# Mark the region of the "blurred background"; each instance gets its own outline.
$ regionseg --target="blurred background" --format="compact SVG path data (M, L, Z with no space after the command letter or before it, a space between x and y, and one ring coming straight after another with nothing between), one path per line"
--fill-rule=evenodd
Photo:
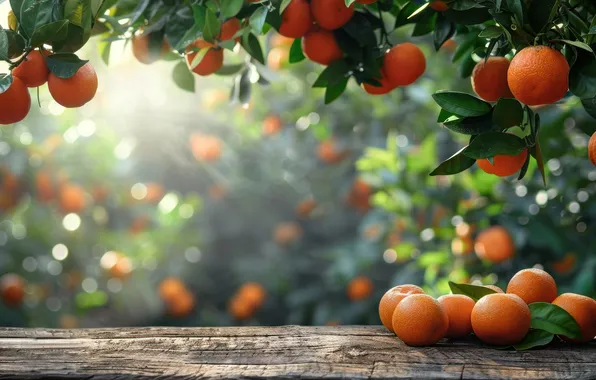
M233 79L225 76L197 77L195 94L178 89L171 77L175 62L162 61L148 67L136 61L123 41L112 44L109 68L102 60L100 39L93 40L79 55L91 61L98 73L100 85L96 98L78 110L65 109L52 100L45 85L39 93L39 108L34 91L32 111L22 123L0 128L0 326L77 327L164 325L192 326L304 324L308 325L379 324L377 305L382 294L392 286L405 283L419 284L432 296L449 293L448 281L505 286L509 277L519 269L535 266L545 269L555 276L561 290L596 296L596 168L587 160L586 143L596 127L575 101L539 110L542 118L541 143L547 165L547 186L532 162L525 180L501 179L475 169L450 177L430 177L427 173L467 143L435 123L439 110L429 95L442 88L471 92L469 79L461 79L451 60L459 41L448 41L437 54L427 39L404 37L411 31L406 27L396 41L410 40L422 47L428 60L426 74L413 85L379 97L368 95L353 82L341 99L325 107L322 89L310 88L322 68L307 62L288 65L290 42L271 33L262 41L268 52L268 67L245 88L242 101L229 102ZM5 21L9 3L0 4L0 19Z

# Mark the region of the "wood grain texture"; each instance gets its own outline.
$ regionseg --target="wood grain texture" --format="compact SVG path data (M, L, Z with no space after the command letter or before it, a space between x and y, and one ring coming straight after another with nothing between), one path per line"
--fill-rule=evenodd
M596 343L579 346L556 344L547 348L522 352L497 350L485 347L475 340L463 342L443 342L431 347L408 347L381 327L346 326L342 327L286 327L182 328L136 328L68 330L0 328L0 379L117 379L272 378L317 378L336 379L343 378L378 379L596 379Z

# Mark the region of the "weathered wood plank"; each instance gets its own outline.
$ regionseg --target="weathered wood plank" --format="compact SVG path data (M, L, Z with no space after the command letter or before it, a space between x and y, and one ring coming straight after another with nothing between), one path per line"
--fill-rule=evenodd
M596 343L580 346L555 345L548 348L523 352L503 351L488 348L473 340L462 342L442 342L432 347L415 348L406 346L381 327L308 327L288 326L284 327L175 328L89 329L79 330L19 329L0 329L0 379L130 379L245 378L376 378L457 379L596 379Z

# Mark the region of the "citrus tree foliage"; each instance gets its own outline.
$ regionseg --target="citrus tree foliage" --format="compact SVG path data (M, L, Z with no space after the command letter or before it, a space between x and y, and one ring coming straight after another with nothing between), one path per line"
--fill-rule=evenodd
M375 2L346 0L345 6L355 10L348 20L333 28L333 35L344 56L329 63L312 86L325 88L325 103L330 103L343 93L349 81L375 86L381 85L383 58L387 50L399 42L393 32L411 24L412 36L431 35L436 51L452 36L461 41L453 58L453 71L464 77L469 77L477 61L492 56L512 56L526 46L545 45L563 53L571 68L569 75L569 96L577 97L586 111L596 118L596 80L594 76L596 61L592 47L596 33L595 3L587 0L549 0L545 2L514 0L461 0L441 2L441 6L422 1L380 0ZM268 82L264 73L265 57L261 36L281 27L284 13L293 1L287 0L262 0L180 1L80 0L56 1L12 0L10 4L14 13L10 28L2 30L0 36L0 57L16 67L31 49L49 47L55 53L45 58L50 70L61 78L69 78L86 62L73 54L96 33L102 40L102 58L108 62L111 41L131 38L136 32L147 36L150 55L161 56L164 40L175 53L168 53L165 59L182 60L184 54L189 55L188 66L181 62L173 71L174 81L186 90L194 91L194 80L189 69L195 69L213 46L234 51L238 39L244 59L224 65L217 72L222 75L236 75L232 96L244 104L250 96L251 78L260 78L259 83ZM434 98L441 108L437 121L454 132L470 136L469 145L460 150L432 171L431 175L451 175L467 169L479 159L493 160L496 155L516 155L526 150L530 152L519 173L519 179L524 178L529 162L533 157L544 177L544 159L539 138L540 117L535 110L513 99L503 98L492 104L468 94L445 90L435 93ZM290 52L290 62L296 63L304 59L300 38L296 38ZM225 23L233 18L240 20L233 36L220 41ZM9 73L0 79L0 91L6 90L13 80ZM204 40L205 44L193 44L198 39Z

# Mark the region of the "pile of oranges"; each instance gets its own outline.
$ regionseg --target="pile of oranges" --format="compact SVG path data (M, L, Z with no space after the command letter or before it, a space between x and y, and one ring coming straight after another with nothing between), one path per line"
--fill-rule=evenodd
M569 293L558 295L557 286L554 279L546 272L540 269L533 268L521 270L512 277L505 292L496 286L485 286L496 292L482 297L477 301L463 294L454 294L444 295L436 299L424 293L423 289L415 285L401 285L388 290L379 302L379 315L383 324L389 331L394 332L406 345L417 346L433 345L443 338L458 339L473 334L486 344L498 346L510 346L521 342L530 330L532 315L528 305L538 302L551 303L567 311L577 323L581 332L581 337L572 339L561 335L564 340L575 343L589 342L596 337L596 300L579 294Z
M45 50L33 50L26 55L18 65L12 71L12 83L6 91L0 94L0 124L12 124L23 120L29 112L31 105L31 99L28 88L38 88L47 82L50 94L57 103L67 108L76 108L82 106L94 98L98 85L98 80L93 66L89 63L84 64L72 77L68 78L59 77L50 71L45 58L51 54Z
M354 4L347 7L344 0L292 0L282 14L282 21L278 32L283 36L296 39L302 37L302 48L305 56L314 62L324 65L328 65L343 58L344 54L335 37L333 31L340 28L350 21L354 13ZM407 86L416 81L424 72L426 68L426 60L422 51L415 45L411 43L403 43L395 46L384 54L380 77L375 79L379 82L374 84L364 83L363 88L367 93L375 95L387 94L399 86ZM362 4L371 4L376 0L356 0Z

